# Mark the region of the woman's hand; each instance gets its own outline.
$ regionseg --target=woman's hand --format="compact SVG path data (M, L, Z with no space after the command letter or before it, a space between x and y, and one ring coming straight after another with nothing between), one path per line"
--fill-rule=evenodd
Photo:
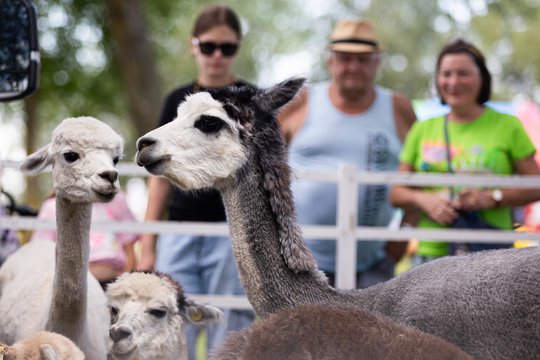
M138 238L141 243L141 248L140 259L137 265L137 270L146 271L152 271L155 269L156 255L156 240L155 235L151 234L143 234Z
M458 197L454 203L454 208L466 211L471 211L482 210L492 208L496 206L496 201L491 197L491 192L486 190L472 189L466 189L461 191L458 195Z
M434 193L425 192L421 191L423 192L418 192L416 202L421 209L432 219L438 223L444 225L448 225L454 222L458 215L457 211L456 211L451 202L438 194Z
M142 271L154 271L155 269L155 255L153 254L141 254L141 258L137 265L137 270Z

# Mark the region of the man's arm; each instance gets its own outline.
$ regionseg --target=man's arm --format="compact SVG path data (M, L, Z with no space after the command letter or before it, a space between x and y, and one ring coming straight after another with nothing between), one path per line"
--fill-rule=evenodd
M395 93L393 97L394 112L395 126L401 141L403 143L408 132L413 124L416 120L416 116L414 112L413 107L410 100L406 97L400 94Z

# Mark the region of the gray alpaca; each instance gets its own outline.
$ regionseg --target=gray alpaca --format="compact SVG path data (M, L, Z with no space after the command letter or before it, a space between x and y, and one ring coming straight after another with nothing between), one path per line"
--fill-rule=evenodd
M228 336L215 352L210 356L210 360L248 360L252 359L263 360L340 360L361 359L378 360L460 360L473 360L470 356L448 342L414 328L396 323L385 317L351 305L302 304L292 309L284 309L257 322L251 327L235 332Z
M284 140L274 113L291 100L304 84L304 79L291 79L265 90L229 88L192 95L179 107L177 119L149 133L138 140L137 162L152 174L165 176L183 189L217 188L223 196L231 234L233 249L248 298L259 316L265 317L280 310L308 303L351 304L383 314L398 322L414 326L426 332L450 341L478 359L538 359L540 352L540 248L516 249L477 253L469 256L450 257L427 263L389 281L363 290L340 290L329 286L327 280L317 269L317 264L305 244L296 221Z

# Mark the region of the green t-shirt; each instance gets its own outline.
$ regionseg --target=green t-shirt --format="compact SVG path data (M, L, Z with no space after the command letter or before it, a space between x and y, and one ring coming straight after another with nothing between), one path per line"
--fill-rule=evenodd
M481 116L475 120L467 123L448 122L448 128L452 158L452 168L455 173L496 174L514 174L514 162L535 154L535 148L530 140L519 119L513 116L497 112L487 106ZM443 173L448 172L448 168L444 132L444 115L424 121L415 123L407 136L400 158L401 162L412 166L416 172L434 172ZM492 225L502 229L512 229L512 214L510 208L496 208L481 211L479 216ZM421 241L418 250L418 255L441 256L448 254L448 244L443 242ZM432 220L427 214L423 214L419 223L419 228L441 228L446 227ZM440 192L442 196L449 196L448 188L440 187L425 187L424 191L431 191ZM457 185L454 190L457 194L460 189Z

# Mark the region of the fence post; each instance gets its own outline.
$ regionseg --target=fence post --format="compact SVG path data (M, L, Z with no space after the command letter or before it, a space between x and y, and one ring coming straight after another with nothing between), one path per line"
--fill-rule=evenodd
M338 172L338 179L337 184L338 188L337 211L337 217L336 221L338 233L338 237L336 240L336 287L344 289L352 289L356 288L356 259L357 240L355 234L357 223L357 214L358 184L356 180L357 169L354 165L348 164L339 165Z

